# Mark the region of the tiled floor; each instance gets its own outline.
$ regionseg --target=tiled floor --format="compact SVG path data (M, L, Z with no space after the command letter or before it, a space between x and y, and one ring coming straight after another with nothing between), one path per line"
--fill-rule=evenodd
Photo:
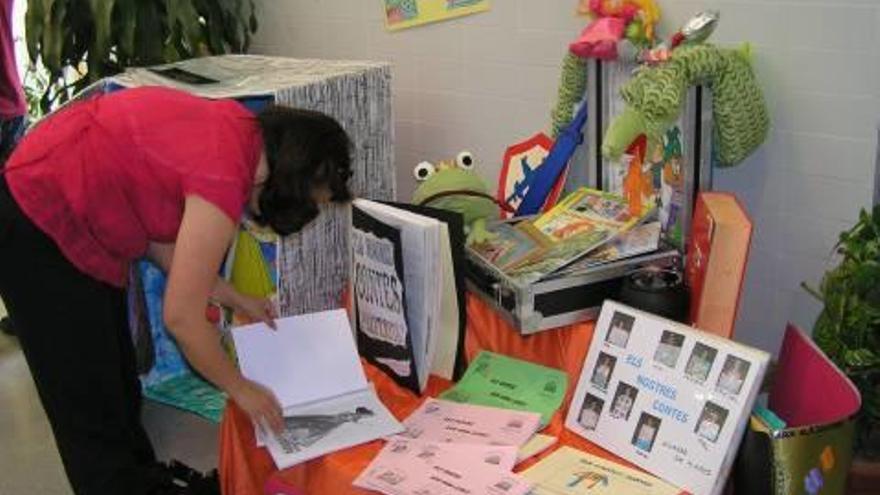
M30 493L44 495L68 495L72 493L62 469L47 420L38 399L26 363L14 338L0 334L0 495L13 495ZM202 471L217 467L217 426L195 416L146 401L144 420L160 459L176 458Z

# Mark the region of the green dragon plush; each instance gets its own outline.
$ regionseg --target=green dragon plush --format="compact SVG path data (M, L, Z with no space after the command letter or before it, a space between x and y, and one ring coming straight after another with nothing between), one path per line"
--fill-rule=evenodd
M459 153L454 162L440 162L437 166L425 161L418 164L414 171L415 179L421 183L413 194L413 203L456 212L463 215L467 231L467 244L476 244L484 242L492 238L492 234L485 229L487 220L497 218L499 207L497 200L490 194L488 186L474 170L475 164L471 153L464 151Z
M769 118L761 89L750 65L750 48L747 44L737 50L720 48L710 44L683 45L673 51L668 61L660 65L641 69L620 91L626 106L624 111L612 121L603 142L602 151L607 158L617 159L639 134L645 134L652 143L659 143L663 134L679 117L689 87L699 84L706 84L712 90L714 129L714 144L719 166L733 166L745 159L766 139L769 127Z

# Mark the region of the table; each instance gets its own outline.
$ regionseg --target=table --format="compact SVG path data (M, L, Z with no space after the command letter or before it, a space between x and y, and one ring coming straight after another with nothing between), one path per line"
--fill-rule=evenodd
M382 447L383 441L376 441L329 455L285 470L278 471L266 450L256 447L252 423L243 412L230 401L221 424L219 473L223 495L263 495L266 483L271 480L296 488L309 495L367 494L373 493L353 487L351 483L367 466ZM594 323L577 324L524 337L506 323L487 305L469 294L467 304L467 325L466 354L470 360L482 350L492 351L566 371L569 377L569 387L563 405L543 432L560 438L556 446L566 445L631 466L631 464L564 429L564 419L585 357L593 335ZM402 389L376 368L364 364L368 379L374 383L383 402L396 417L402 420L418 407L424 399ZM435 396L451 386L451 382L432 376L424 396ZM537 458L518 465L517 472L536 462Z

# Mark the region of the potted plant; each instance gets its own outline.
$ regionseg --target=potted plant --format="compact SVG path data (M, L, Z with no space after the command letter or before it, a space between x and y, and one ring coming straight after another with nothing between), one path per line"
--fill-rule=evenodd
M247 51L251 35L257 28L254 0L28 0L25 20L27 45L32 68L45 69L47 83L39 100L40 108L44 113L96 80L123 71L126 67L150 65L207 55Z
M805 285L806 289L825 304L814 326L813 336L817 344L860 390L863 406L857 418L857 423L852 485L876 486L880 481L880 379L880 204L870 213L862 209L856 225L841 234L836 250L840 262L825 274L817 291Z

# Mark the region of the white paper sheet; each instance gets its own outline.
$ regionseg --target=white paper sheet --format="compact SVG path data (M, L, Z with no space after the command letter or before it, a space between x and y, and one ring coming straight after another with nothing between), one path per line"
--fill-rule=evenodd
M272 389L284 409L368 389L368 384L359 359L347 313L343 309L324 312L290 317L277 320L277 331L262 323L233 328L232 333L241 370L244 376Z
M459 310L454 268L448 225L441 222L440 245L440 253L438 257L438 266L441 278L441 297L436 337L435 353L432 360L431 373L452 381L459 340Z

